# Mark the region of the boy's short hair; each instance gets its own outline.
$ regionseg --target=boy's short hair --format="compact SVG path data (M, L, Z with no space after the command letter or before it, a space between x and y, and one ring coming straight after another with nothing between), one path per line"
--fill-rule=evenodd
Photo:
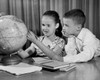
M65 13L63 17L65 18L69 18L73 20L78 24L82 24L82 26L83 28L86 20L86 17L83 11L79 9L73 9Z

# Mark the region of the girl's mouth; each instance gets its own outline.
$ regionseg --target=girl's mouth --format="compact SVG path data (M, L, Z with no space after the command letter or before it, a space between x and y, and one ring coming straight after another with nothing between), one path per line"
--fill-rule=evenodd
M45 30L43 30L43 33L47 34L49 31Z

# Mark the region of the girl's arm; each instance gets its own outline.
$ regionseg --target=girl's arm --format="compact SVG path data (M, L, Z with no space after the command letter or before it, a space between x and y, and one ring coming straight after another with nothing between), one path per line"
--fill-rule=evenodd
M45 54L51 59L56 60L63 61L63 57L62 57L59 55L57 54L61 54L62 50L62 48L61 48L58 46L57 46L52 50L50 49L46 46L40 41L37 39L35 35L31 32L30 32L28 36L28 39L37 45L44 53Z
M29 57L31 54L35 52L35 49L32 45L24 51L25 50L21 49L18 51L18 55L19 55L23 58Z
M61 54L62 50L63 49L58 46L55 47L54 50L52 50L47 47L42 43L38 40L34 43L45 53L43 54L45 54L51 59L61 61L63 61L63 57L58 54Z

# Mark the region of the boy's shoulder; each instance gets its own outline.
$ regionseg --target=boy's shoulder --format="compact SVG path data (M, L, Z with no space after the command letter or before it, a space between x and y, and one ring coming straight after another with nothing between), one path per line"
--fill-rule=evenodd
M81 31L88 32L92 32L87 28L82 28Z
M83 36L81 35L86 35L84 36L89 35L94 35L91 30L90 30L87 28L82 28L79 34L79 35Z
M87 28L82 28L78 36L78 38L82 40L87 39L94 39L95 37L95 36L92 32L92 31Z

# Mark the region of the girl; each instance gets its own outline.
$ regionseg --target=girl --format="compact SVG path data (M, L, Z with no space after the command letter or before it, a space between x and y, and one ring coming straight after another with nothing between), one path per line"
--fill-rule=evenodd
M65 42L64 41L61 37L62 37L62 32L61 34L62 28L59 17L58 13L55 11L53 11L49 10L51 11L46 11L43 15L41 22L41 28L44 35L45 36L41 36L38 38L36 37L34 33L30 31L28 34L28 41L29 39L32 43L31 46L24 51L23 50L19 50L18 53L22 58L25 58L31 55L30 53L32 52L33 54L36 50L37 54L38 55L43 56L47 56L49 58L54 60L58 60L62 61L63 60L62 58L62 54L64 53L62 53Z

